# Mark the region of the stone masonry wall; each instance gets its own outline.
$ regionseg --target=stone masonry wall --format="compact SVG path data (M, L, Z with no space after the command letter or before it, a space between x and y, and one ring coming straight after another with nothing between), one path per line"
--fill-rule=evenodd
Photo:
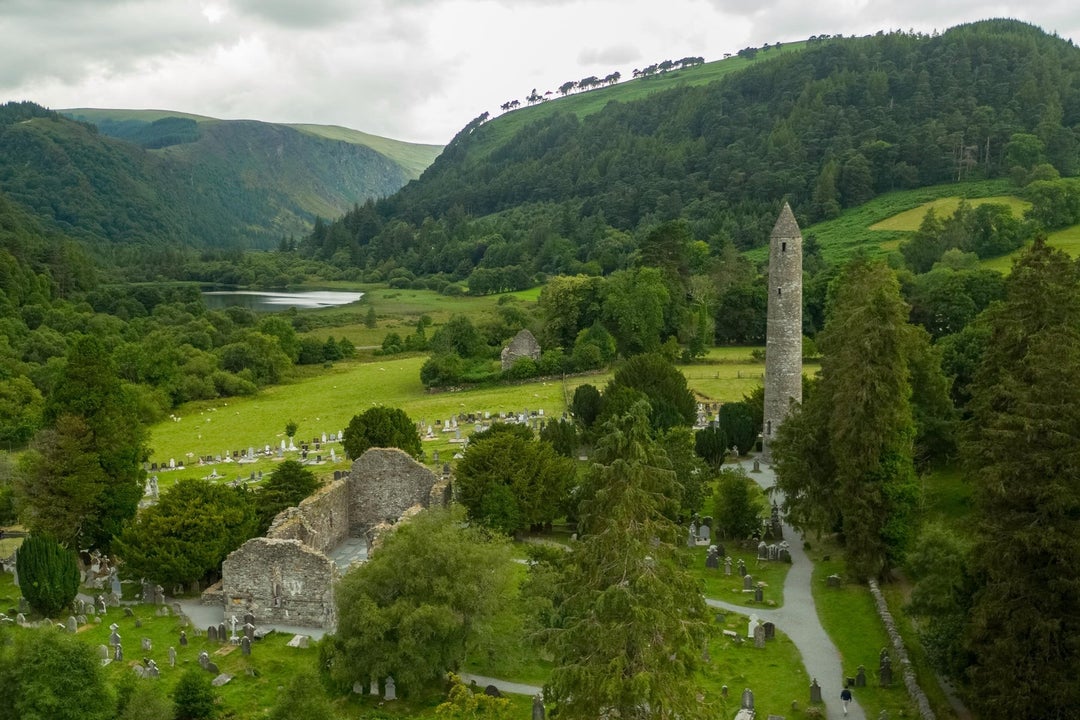
M437 480L435 474L402 451L394 448L370 449L354 462L348 482L350 490L349 519L349 534L354 537L363 537L367 530L384 522L392 524L414 505L429 506L431 491Z
M311 496L302 501L298 507L286 509L275 518L266 536L270 538L299 540L309 547L325 553L340 545L349 535L349 491L347 478L328 484Z
M332 630L336 627L336 611L332 592L337 578L337 567L326 555L307 546L297 539L256 538L246 543L227 557L222 568L222 589L226 617L252 612L259 622L322 627Z

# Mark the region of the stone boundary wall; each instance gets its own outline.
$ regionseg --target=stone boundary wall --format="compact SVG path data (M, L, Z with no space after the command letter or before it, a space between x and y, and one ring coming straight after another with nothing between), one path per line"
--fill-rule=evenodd
M302 501L299 506L286 509L276 516L266 534L267 538L284 539L295 539L316 550L326 553L337 547L349 537L349 491L347 477L330 483Z
M877 582L872 579L868 583L879 615L882 619L903 673L904 683L911 698L918 708L920 717L924 720L936 720L936 716L931 707L928 698L919 686L902 638L896 626L895 622Z

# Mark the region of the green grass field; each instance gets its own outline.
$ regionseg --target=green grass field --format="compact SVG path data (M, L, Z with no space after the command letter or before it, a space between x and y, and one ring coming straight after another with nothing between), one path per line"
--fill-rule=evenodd
M902 212L871 225L869 229L876 231L891 231L914 232L919 229L927 212L933 208L938 218L944 218L952 215L959 208L962 198L955 196L949 196L925 203L913 209ZM972 207L991 203L1007 205L1015 217L1020 218L1031 207L1030 203L1012 195L964 199Z
M752 550L738 548L733 541L722 541L729 556L733 559L733 569L731 577L724 574L723 558L720 569L714 570L705 568L705 559L707 555L707 547L698 547L690 550L692 557L690 568L693 575L702 582L705 597L745 606L752 611L754 607L778 607L783 605L783 583L790 568L790 564L773 561L759 561L756 556L756 549ZM743 592L743 578L739 576L737 568L740 558L745 562L748 573L753 576L755 583L764 583L764 601L760 604L755 602L753 593Z
M1072 258L1080 257L1080 224L1051 233L1047 237L1047 243L1051 246L1063 250ZM1021 248L1007 255L982 261L980 267L995 270L1007 275L1011 270L1012 264L1015 259L1024 250Z

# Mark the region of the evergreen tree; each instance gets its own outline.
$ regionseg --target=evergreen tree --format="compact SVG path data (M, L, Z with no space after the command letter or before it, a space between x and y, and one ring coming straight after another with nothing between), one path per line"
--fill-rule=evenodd
M832 531L838 518L843 536L849 570L858 578L877 577L897 562L910 539L917 491L913 461L914 422L912 417L909 360L914 342L912 328L906 323L908 308L901 299L897 277L882 263L859 258L851 262L834 283L826 326L817 341L822 354L820 383L808 399L790 430L786 420L774 451L780 488L784 491L793 522L822 531Z
M700 591L683 564L677 548L682 534L670 517L677 500L674 473L655 460L664 455L652 447L646 403L639 403L626 415L611 420L596 453L599 460L589 481L591 492L580 507L581 540L573 546L557 590L559 625L552 633L550 646L556 665L545 688L545 697L558 703L559 717L573 720L596 717L691 719L705 717L705 706L696 699L695 674L705 636L705 607Z
M175 707L177 720L207 720L216 716L215 698L216 694L209 675L199 669L190 668L182 674L173 691L172 697Z
M33 534L24 541L17 554L16 569L19 575L22 594L34 610L49 617L58 615L71 604L78 592L80 578L77 559L74 552L60 545L53 539L44 535Z
M977 529L971 564L977 580L969 632L973 665L969 670L972 704L987 716L1064 719L1074 717L1080 704L1080 687L1074 672L1080 665L1080 269L1063 252L1049 248L1041 238L1015 265L1007 282L1007 300L987 311L991 335L972 386L970 434L964 449L969 473L975 489L973 518Z

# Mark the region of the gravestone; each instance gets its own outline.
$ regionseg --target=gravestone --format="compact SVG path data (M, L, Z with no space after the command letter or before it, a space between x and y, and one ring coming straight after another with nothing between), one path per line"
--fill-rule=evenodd
M822 696L821 687L815 677L810 686L810 703L822 703Z
M388 676L385 681L383 697L386 701L396 700L396 687L395 682L392 676Z
M188 640L186 635L186 631L181 630L180 635L179 642L181 646L188 646Z
M719 557L715 546L711 546L705 560L705 567L708 569L719 569Z
M379 688L379 683L378 679L373 675L370 680L369 687L369 695L378 697L380 695Z
M841 578L838 574L834 574L827 577L827 587L841 587Z
M175 667L176 661L176 652L175 648L170 646L168 650L168 656L170 667Z
M103 664L107 664L110 659L110 655L109 648L105 645L99 645L97 649L99 657Z
M243 655L248 656L251 654L251 639L245 635L241 640L240 644L242 653Z
M757 548L757 559L768 559L768 552L767 545L764 541L760 541Z
M708 542L711 538L711 532L708 526L703 524L699 529L698 533L698 537L699 541Z
M753 577L746 573L743 577L743 589L748 591L753 589Z
M124 607L123 609L125 618L126 617L133 617L134 615L132 608L128 607Z
M249 640L254 640L255 636L256 626L251 623L246 623L243 628L244 636Z
M545 720L545 709L542 697L539 693L533 696L532 713L532 720Z
M866 680L865 667L862 665L860 665L854 680L854 686L857 688L866 687Z
M65 628L68 633L75 634L78 628L78 622L74 616L69 616L65 624Z
M759 458L755 458L753 462L753 467L751 473L760 473L761 471Z
M135 628L141 628L142 626L141 618L136 617L135 620L134 624Z
M211 683L213 687L220 687L226 684L232 680L234 676L223 673L219 673L212 681Z
M741 709L750 710L754 710L754 699L752 691L748 688L745 688L742 694L741 701Z
M115 662L122 662L123 658L122 646L119 644L114 645L114 656L113 658Z
M745 561L740 558L738 564L739 577L743 577L747 575L747 571Z
M217 627L217 638L218 642L224 643L227 638L225 626L224 622L220 622Z
M110 635L109 644L114 647L121 645L121 635L117 632L115 624L112 627L112 631Z
M489 684L484 688L484 694L490 697L501 698L502 694L499 690L495 685Z
M217 665L213 662L208 661L205 668L207 671L216 676L221 674L219 669Z
M79 626L85 625L87 623L87 619L86 615L81 614L76 617L76 621Z
M763 625L759 624L754 627L753 636L755 648L761 649L765 648L766 642L765 630Z
M244 615L243 621L245 625L250 624L255 625L255 616L249 612Z
M208 653L204 650L199 653L198 658L198 662L200 666L204 669L206 669L209 662L209 657Z
M687 545L690 549L696 546L697 530L696 524L692 521L689 526L687 540Z
M22 625L26 623L26 616L21 612L16 615L16 624Z
M754 600L757 602L763 602L763 588L759 585L754 588Z
M213 642L217 642L217 627L213 625L209 625L207 629L207 637L208 641Z
M150 638L144 637L141 640L141 647L144 652L150 652L152 649L152 643Z
M287 647L291 647L304 649L309 647L309 635L297 634L287 642Z
M732 573L732 560L730 557L726 557L725 562L725 575L729 577Z
M721 688L721 694L722 698L727 698L729 693L729 689L727 685L723 685Z
M160 678L160 672L157 666L155 661L151 659L147 665L147 677L152 678Z
M751 614L749 617L747 629L747 639L754 639L755 628L760 624L758 616L755 614Z
M883 648L880 659L879 676L881 687L890 687L893 681L893 676L891 664L891 659L886 649Z
M763 625L766 640L770 640L775 639L775 629L776 627L774 623L770 621L771 622L765 622Z

